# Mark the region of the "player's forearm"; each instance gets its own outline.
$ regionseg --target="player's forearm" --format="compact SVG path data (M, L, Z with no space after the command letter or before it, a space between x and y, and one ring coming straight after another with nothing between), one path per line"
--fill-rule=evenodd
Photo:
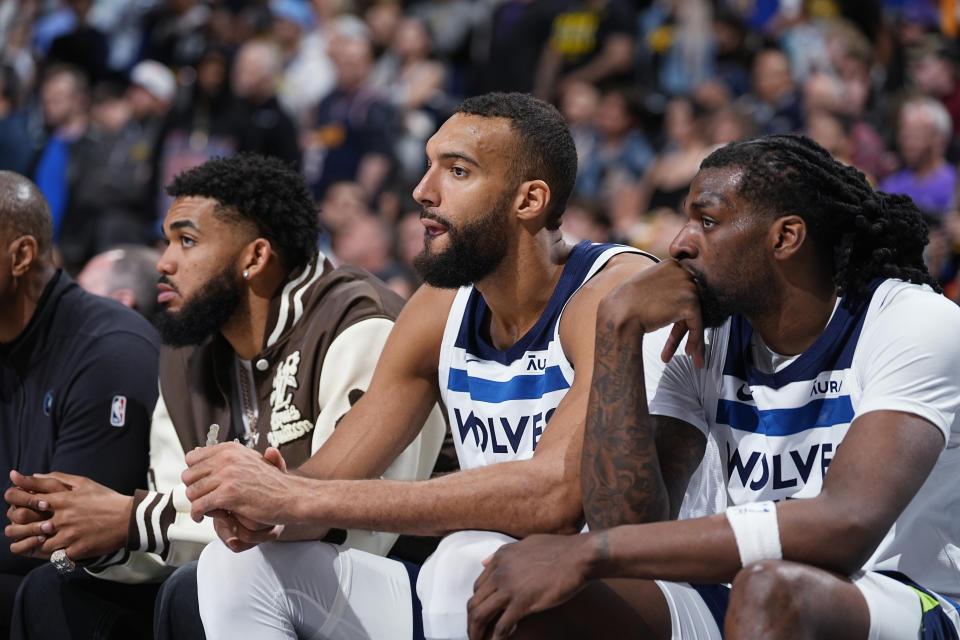
M669 497L659 466L654 432L647 409L643 367L643 328L635 321L620 322L602 311L598 315L594 369L586 419L581 475L584 510L588 523L593 530L625 524L666 520L671 514Z
M495 530L518 537L534 533L572 533L579 530L581 522L580 498L575 478L564 478L556 473L544 473L523 468L531 461L502 463L421 482L401 482L385 480L325 481L297 478L285 503L289 512L284 518L302 534L305 527L319 533L328 528L361 529L419 535L442 535L452 531L467 529Z
M589 574L592 579L615 578L657 579L692 582L730 582L742 566L737 541L726 515L722 513L706 517L687 520L621 526L591 533L585 544L578 546L589 559ZM842 506L821 497L777 503L778 537L783 559L819 567L843 575L848 575L861 567L882 535L868 532L857 526L858 517L845 517Z
M731 582L741 566L735 539L724 513L708 517L690 520L619 526L608 530L591 532L581 552L589 556L588 574L591 579L631 578L708 583Z

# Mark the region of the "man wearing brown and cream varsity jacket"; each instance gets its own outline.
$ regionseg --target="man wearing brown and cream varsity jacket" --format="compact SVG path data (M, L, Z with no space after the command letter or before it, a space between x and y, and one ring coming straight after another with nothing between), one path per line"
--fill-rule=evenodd
M47 566L28 578L16 607L14 624L22 637L56 637L66 629L80 633L76 616L65 616L74 592L82 593L88 629L100 628L117 612L142 621L144 606L152 606L156 587L118 585L104 598L104 579L124 583L159 582L180 566L192 562L215 535L210 519L195 524L180 480L186 451L214 442L237 439L264 454L264 464L299 466L323 445L347 410L364 392L403 301L369 273L350 267L334 268L316 248L318 225L314 208L301 176L279 162L252 155L212 160L177 177L167 190L175 199L162 225L168 244L158 264L160 315L157 323L165 346L160 355L160 395L151 425L149 489L126 497L82 477L56 473L14 479L21 491L12 490L22 522L11 537L36 540L36 551L65 549L67 557L87 569L64 579ZM203 632L184 612L184 604L195 610L195 576L187 566L160 589L154 633L161 637L190 637ZM383 475L397 480L423 479L431 474L446 426L436 406L426 415L423 433L399 454ZM353 530L331 532L331 541L383 555L391 549L397 535ZM86 606L91 591L105 604L102 608Z

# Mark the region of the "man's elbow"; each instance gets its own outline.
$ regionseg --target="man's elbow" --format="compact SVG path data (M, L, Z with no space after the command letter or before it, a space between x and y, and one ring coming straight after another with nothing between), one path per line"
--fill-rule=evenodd
M583 514L580 508L572 509L568 504L561 508L557 508L548 513L544 513L538 520L538 525L523 534L528 535L536 533L543 533L563 535L572 535L580 532L584 524Z
M819 564L824 568L834 571L842 575L848 576L861 569L871 556L886 533L888 528L883 528L871 519L850 514L846 517L839 518L829 527L823 531L825 540L821 546L824 556Z
M539 501L535 516L531 519L529 528L525 531L520 531L521 537L537 533L559 534L568 535L578 533L582 528L584 521L580 491L577 486L567 486L567 483L560 483Z

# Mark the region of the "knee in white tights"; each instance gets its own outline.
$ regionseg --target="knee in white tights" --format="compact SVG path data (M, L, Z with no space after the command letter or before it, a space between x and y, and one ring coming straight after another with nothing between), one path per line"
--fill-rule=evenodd
M427 639L458 639L467 637L467 602L473 594L473 585L483 570L482 561L504 544L515 542L515 538L500 533L485 531L462 531L447 535L422 567L417 583L417 592L422 605L424 632Z
M217 541L205 548L198 567L198 591L201 615L208 638L256 637L270 640L284 638L323 638L351 640L386 639L411 637L412 625L409 582L406 571L400 563L367 553L319 542L267 543L237 555Z

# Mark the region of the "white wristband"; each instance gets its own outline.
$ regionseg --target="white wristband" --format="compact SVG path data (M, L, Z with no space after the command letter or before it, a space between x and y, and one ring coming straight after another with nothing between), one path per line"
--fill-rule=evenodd
M770 501L755 503L750 503L729 507L726 511L726 515L732 529L737 544L741 562L743 566L762 559L782 559L782 551L775 503Z

